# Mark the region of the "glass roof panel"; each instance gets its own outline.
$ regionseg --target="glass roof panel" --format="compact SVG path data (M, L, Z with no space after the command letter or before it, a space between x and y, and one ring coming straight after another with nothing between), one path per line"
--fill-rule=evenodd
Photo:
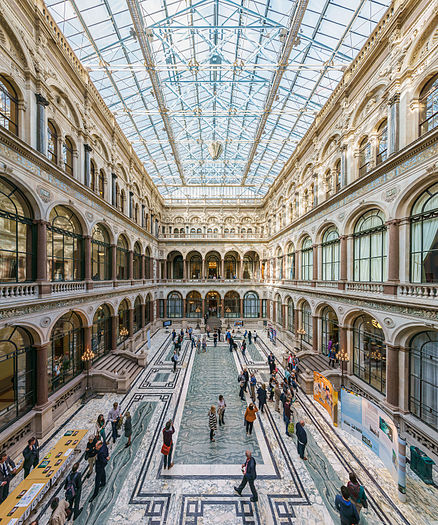
M296 35L291 35L292 20L299 17L298 0L248 0L244 3L231 0L92 0L47 0L47 6L77 55L90 72L90 76L164 197L172 202L229 198L258 199L264 196L286 162L341 78L345 68L356 55L390 4L390 0L309 0ZM280 59L286 60L287 66L283 74L278 67ZM294 46L287 46L288 40L294 40Z

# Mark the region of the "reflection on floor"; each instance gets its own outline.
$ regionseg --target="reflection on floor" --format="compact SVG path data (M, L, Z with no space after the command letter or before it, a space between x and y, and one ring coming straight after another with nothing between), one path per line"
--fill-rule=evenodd
M295 438L286 437L283 419L269 404L265 414L259 416L253 437L247 439L243 425L243 415L246 404L239 400L237 374L242 366L255 371L258 380L266 382L269 372L266 360L271 347L263 335L244 357L240 351L232 353L223 345L215 349L210 341L207 354L197 354L188 341L183 342L180 364L175 374L170 359L172 353L171 336L162 329L153 337L147 367L137 378L130 392L125 396L108 394L81 407L77 404L64 416L67 425L93 429L98 413L107 414L114 401L119 401L123 410L129 410L133 416L133 443L130 449L124 449L125 438L121 437L110 449L111 458L107 468L107 485L92 504L88 503L94 484L94 476L84 480L82 499L85 509L77 521L78 525L122 525L126 524L165 525L314 525L340 523L333 505L334 496L353 469L365 485L370 499L370 508L362 514L361 524L410 525L431 525L436 517L438 498L434 487L425 486L408 470L408 503L402 504L397 501L397 488L379 459L352 437L332 427L327 416L313 400L301 394L295 408L298 417L305 417L309 437L308 462L301 461L297 455ZM259 502L250 502L250 492L245 490L242 498L233 493L233 485L241 480L240 466L245 448L251 448L257 458ZM218 429L216 443L209 443L208 410L221 393L225 395L227 406L225 430ZM161 433L165 423L170 417L175 421L175 466L169 471L163 469L161 450ZM44 508L39 509L40 522L46 524L50 515L47 497ZM45 445L45 450L51 447L63 430L59 429ZM279 358L282 348L279 343L273 350ZM63 497L63 490L59 487L51 491ZM86 475L87 464L82 460L81 467Z

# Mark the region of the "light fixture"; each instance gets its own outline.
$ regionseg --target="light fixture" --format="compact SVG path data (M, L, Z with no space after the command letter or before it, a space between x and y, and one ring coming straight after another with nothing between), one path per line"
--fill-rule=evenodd
M218 141L213 141L208 147L208 151L213 160L217 160L219 158L223 151L223 145Z

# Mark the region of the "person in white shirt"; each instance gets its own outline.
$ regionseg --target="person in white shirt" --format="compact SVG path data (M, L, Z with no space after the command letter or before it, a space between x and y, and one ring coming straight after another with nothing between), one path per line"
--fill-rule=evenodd
M113 443L115 443L117 438L119 435L117 429L118 424L121 413L121 411L119 407L117 402L116 401L113 405L113 409L110 410L108 415L108 419L111 423L112 427L112 433Z

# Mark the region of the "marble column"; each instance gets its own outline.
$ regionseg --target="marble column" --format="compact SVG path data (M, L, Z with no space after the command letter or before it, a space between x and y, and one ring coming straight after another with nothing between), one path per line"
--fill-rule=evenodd
M86 289L93 289L92 272L92 240L91 236L83 236L84 248L84 279L86 283Z
M144 280L145 278L145 270L146 258L144 254L142 254L141 257L141 269L140 276L141 280Z
M84 144L84 153L85 151L84 158L84 182L85 186L90 187L90 153L92 149L88 144Z
M221 299L221 317L224 318L225 316L225 302L223 296Z
M186 280L187 278L187 263L186 259L183 259L183 280Z
M348 145L344 144L341 147L341 188L345 187L348 183L347 178L347 146Z
M399 404L399 348L388 344L386 346L386 403L395 409Z
M240 317L243 318L243 298L240 298Z
M111 175L111 183L112 181L111 190L111 202L112 206L116 207L116 191L117 175L113 173Z
M186 316L186 300L187 299L183 298L183 307L182 318L185 318Z
M295 280L299 280L300 278L300 268L301 256L301 252L299 249L297 252L296 250L295 261L294 274L294 278Z
M145 326L146 322L146 305L147 304L143 303L141 305L141 313L140 328L142 328Z
M161 263L163 271L162 279L166 280L167 278L167 260L165 259L160 261L162 262Z
M399 226L400 220L396 219L387 222L388 240L388 282L384 284L384 292L390 294L397 294L397 286L399 282Z
M133 268L134 254L132 250L129 250L128 253L128 274L127 279L129 280L133 280L134 275Z
M42 220L35 221L37 232L37 244L36 267L36 281L39 287L39 291L41 295L48 294L52 291L48 279L48 273L47 250L47 227L48 223Z
M51 349L51 343L49 342L39 345L34 345L36 352L36 376L38 379L36 382L36 407L39 408L44 407L48 402L48 387L49 383L48 366L48 353Z
M133 336L134 334L134 308L130 308L129 310L128 308L128 332L129 332L128 336L129 338Z
M116 281L117 277L117 247L114 243L111 246L111 267L110 271L111 279L112 281Z
M338 282L338 289L345 289L347 278L347 272L348 268L347 266L348 262L347 253L348 240L348 236L342 235L340 238L340 282Z
M399 115L400 111L400 93L396 93L389 99L388 104L388 123L387 127L388 131L388 156L398 152L399 148L400 123L400 119Z
M285 331L286 327L287 315L286 310L287 306L286 304L282 304L282 327Z
M84 351L88 349L92 350L91 349L92 345L92 325L90 326L85 326L83 327L84 347Z
M115 351L117 348L118 330L119 318L117 314L111 317L111 351Z
M263 299L260 299L259 310L260 314L260 318L263 318Z
M221 260L221 279L225 279L225 261L223 257Z
M319 353L318 339L318 331L319 325L318 320L319 320L318 316L312 316L312 348L315 353Z
M37 110L37 150L41 153L45 155L46 153L46 132L47 134L46 126L45 109L50 103L40 94L36 94Z
M316 281L318 280L318 245L314 244L312 248L313 248L313 268L312 266L313 273L312 277L313 281ZM314 282L311 284L314 286L317 284Z
M297 332L299 328L299 310L296 308L294 308L294 335L297 336Z

